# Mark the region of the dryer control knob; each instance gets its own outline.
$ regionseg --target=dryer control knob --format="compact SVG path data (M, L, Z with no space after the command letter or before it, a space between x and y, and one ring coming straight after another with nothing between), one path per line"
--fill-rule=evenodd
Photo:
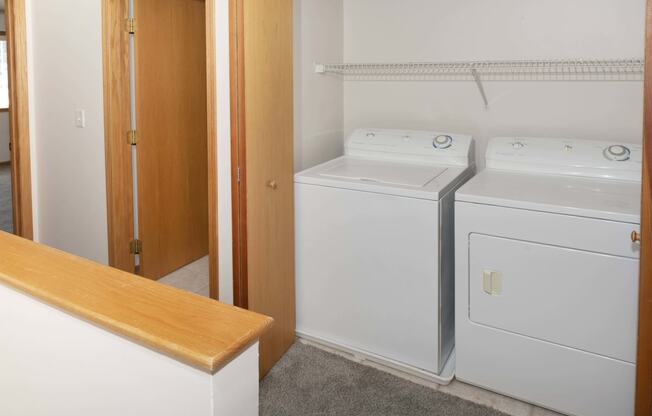
M439 135L434 138L433 143L434 148L442 149L450 148L453 142L453 138L451 136L447 135Z
M603 153L606 158L610 160L617 161L626 161L630 159L631 152L630 149L625 146L621 145L611 145L606 148Z

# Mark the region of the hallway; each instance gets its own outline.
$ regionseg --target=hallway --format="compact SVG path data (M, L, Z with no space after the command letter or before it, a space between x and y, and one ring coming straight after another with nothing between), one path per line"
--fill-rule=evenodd
M0 230L12 233L13 229L11 182L11 170L9 164L0 165Z

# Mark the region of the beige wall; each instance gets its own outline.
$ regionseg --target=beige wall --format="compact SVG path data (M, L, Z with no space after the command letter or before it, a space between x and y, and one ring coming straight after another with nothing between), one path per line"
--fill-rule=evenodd
M630 58L643 56L645 0L499 0L487 1L463 0L344 0L344 60L351 62L390 62L413 61L552 59L583 58ZM478 162L482 167L486 143L490 137L518 135L640 142L642 137L642 82L485 82L490 108L486 110L474 82L440 82L345 82L344 87L344 132L348 133L358 127L368 126L435 129L472 134L476 138Z
M313 74L313 62L389 62L590 58L639 58L643 56L645 0L496 0L488 1L466 0L297 0L295 14L295 32L296 170L300 170L342 154L342 139L355 128L368 127L431 129L471 134L476 138L478 162L482 167L487 140L492 136L511 135L549 136L640 142L642 134L642 82L488 82L484 85L491 105L486 111L475 83L458 81L414 82L339 81L330 76Z
M32 148L35 238L41 242L78 255L104 263L108 262L107 217L105 177L101 24L101 0L63 0L51 1L27 0L30 106L30 123ZM86 128L76 128L75 123L75 109L86 109Z

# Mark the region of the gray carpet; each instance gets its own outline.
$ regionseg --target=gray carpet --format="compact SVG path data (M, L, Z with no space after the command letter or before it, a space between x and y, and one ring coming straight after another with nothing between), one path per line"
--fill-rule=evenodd
M323 416L330 415L365 416L505 416L504 413L428 388L326 352L316 348L297 342L263 380L260 386L260 416Z
M13 231L12 203L11 188L11 173L9 165L0 165L0 230L12 233Z

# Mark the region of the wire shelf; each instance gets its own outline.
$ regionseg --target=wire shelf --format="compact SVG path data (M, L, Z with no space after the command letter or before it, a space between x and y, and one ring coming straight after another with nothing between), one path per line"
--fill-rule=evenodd
M342 75L345 80L434 80L485 81L637 81L643 80L644 61L640 59L578 60L538 60L502 61L433 62L387 63L356 63L316 64L314 70L318 73Z

